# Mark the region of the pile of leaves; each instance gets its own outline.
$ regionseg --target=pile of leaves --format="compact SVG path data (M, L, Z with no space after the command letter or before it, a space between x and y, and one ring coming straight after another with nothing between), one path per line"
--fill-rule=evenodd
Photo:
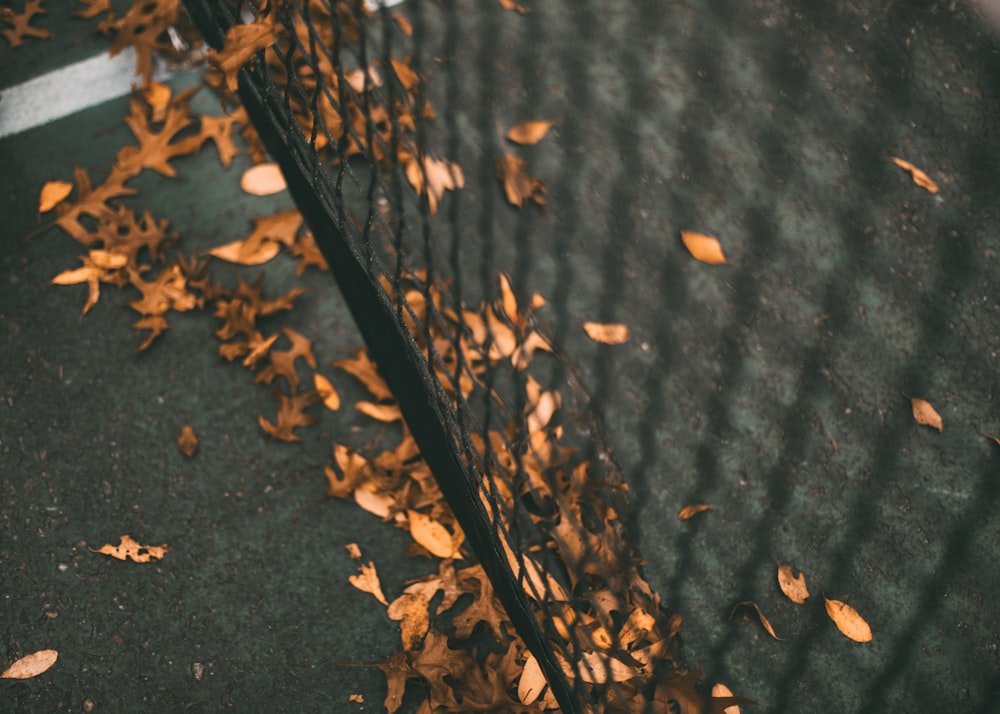
M275 418L258 417L260 428L272 438L290 442L319 419L316 408L340 409L340 397L331 378L320 372L310 338L266 319L291 311L305 290L297 286L274 298L265 297L264 275L226 287L212 272L218 262L254 267L292 257L297 272L328 267L295 209L257 218L249 235L200 253L182 252L168 222L122 204L137 192L129 183L146 169L174 179L177 160L213 145L224 168L239 151L235 129L241 126L245 150L257 164L268 160L234 93L239 69L262 55L275 77L321 89L316 104L292 104L298 120L331 165L361 152L389 170L399 168L431 214L448 191L461 189L465 179L456 163L427 155L417 140L416 121L434 114L406 57L346 72L334 59L345 46L357 42L369 17L360 2L309 2L311 24L297 23L281 1L256 8L252 23L232 28L220 53L210 52L205 81L221 98L229 113L214 117L191 111L192 89L178 94L151 80L153 53L175 47L168 33L178 20L178 0L145 0L118 18L102 0L86 0L81 16L103 16L99 28L115 37L112 53L131 45L139 49L138 73L145 81L131 99L127 123L137 142L120 148L108 173L97 185L84 168L73 169L74 182L52 181L43 188L38 210L56 213L52 223L82 245L81 266L57 274L53 284L88 286L84 314L99 301L104 284L133 292L134 327L143 337L136 351L148 349L167 329L175 313L208 309L217 319L218 355L253 372L255 381L273 388ZM492 402L507 423L471 436L470 461L483 478L479 495L493 517L508 561L530 599L568 678L596 711L718 711L744 701L722 692L708 698L694 688L699 672L686 670L677 659L681 617L669 612L641 574L640 561L625 540L613 496L626 487L585 458L564 411L571 394L542 386L531 373L534 358L553 349L536 327L535 313L546 305L540 294L522 302L502 275L496 300L470 306L451 302L448 286L415 269L395 281L382 280L389 297L406 306L403 319L456 410L480 396ZM542 711L556 706L537 662L515 632L404 423L390 390L363 348L353 358L334 361L331 366L362 383L372 396L353 407L368 418L398 426L399 443L378 453L364 453L338 442L326 472L328 496L351 500L384 521L407 530L414 539L408 554L440 560L435 573L410 583L391 602L383 595L374 563L361 563L352 584L374 595L400 625L403 651L380 664L390 682L386 710L396 712L408 680L422 681L427 697L420 711ZM524 161L510 154L497 166L501 186L511 205L544 204L544 183L524 173ZM534 144L548 132L551 122L522 122L507 134L513 143ZM307 61L294 50L315 26L332 53ZM617 344L628 337L624 326L597 326L587 330L596 339ZM406 36L409 24L398 16L396 26ZM497 388L495 375L502 372L506 393Z

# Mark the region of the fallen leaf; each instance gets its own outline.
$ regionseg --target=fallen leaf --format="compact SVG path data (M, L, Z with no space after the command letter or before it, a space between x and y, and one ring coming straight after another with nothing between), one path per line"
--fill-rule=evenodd
M804 604L810 595L808 591L803 573L800 572L798 576L794 577L791 565L779 565L777 573L778 583L783 593L796 604Z
M370 562L366 565L362 563L359 566L359 573L354 575L349 576L349 582L357 589L371 594L382 604L388 606L388 603L382 591L379 578L374 563Z
M859 613L851 606L841 601L824 598L826 611L842 634L854 641L864 643L872 640L872 633L869 625Z
M406 17L397 12L391 13L392 18L403 34L408 37L412 36L413 30L411 23Z
M618 323L607 323L585 322L583 327L587 335L593 340L600 343L612 345L617 345L626 342L629 336L629 331L626 325Z
M918 398L911 398L912 412L914 420L921 425L926 425L936 429L941 433L943 430L943 422L941 417L929 402Z
M317 422L319 418L302 410L315 403L318 397L315 391L308 391L289 396L279 387L273 392L272 397L278 406L276 423L269 422L262 416L258 416L258 423L264 431L274 438L289 442L298 441L302 438L293 432L293 428L307 426Z
M225 85L229 92L236 92L238 85L237 75L240 69L254 58L257 52L271 46L274 42L273 13L261 13L255 18L253 24L233 25L226 32L223 49L217 53L214 49L209 51L209 63L223 73L225 78Z
M428 609L430 604L424 595L406 592L402 594L388 606L387 614L390 619L401 622L401 637L404 651L412 651L418 649L422 643L429 628L430 622Z
M340 399L339 394L329 380L324 376L318 372L314 374L314 387L320 399L326 407L332 411L337 411L340 406Z
M0 674L0 678L13 679L28 679L39 675L51 668L58 658L58 650L47 649L35 652L18 659Z
M422 162L412 158L406 162L406 173L407 179L419 195L427 194L428 206L430 213L435 214L439 200L443 197L445 190L457 190L464 187L464 175L459 165L455 163L424 156Z
M44 39L52 37L52 33L46 29L35 27L29 24L34 16L47 13L41 6L42 0L25 0L23 12L19 13L11 12L3 16L3 20L11 25L10 29L0 30L0 34L4 35L10 44L11 49L23 45L23 37L32 37L38 39Z
M142 546L127 534L121 536L119 546L114 546L107 544L98 549L89 549L93 552L105 554L120 560L130 559L138 563L154 562L163 558L171 549L169 545L165 544L158 546Z
M498 0L499 4L505 9L512 10L517 12L523 15L529 12L528 8L512 0Z
M269 196L286 189L286 182L279 166L275 162L256 165L248 169L242 174L240 182L241 189L248 194L259 196Z
M731 698L735 695L725 684L717 683L712 687L711 694L713 699ZM723 709L723 714L740 714L740 709L739 705L732 705Z
M362 556L360 548L357 543L352 543L347 544L345 548L348 552L349 556L353 559L359 560Z
M543 181L526 173L526 163L524 159L510 154L506 154L496 163L496 173L503 185L507 199L514 206L521 207L526 200L531 200L543 206L546 202L546 187Z
M689 231L681 231L682 240L689 253L697 260L711 265L723 264L727 262L722 250L720 242L716 238L695 232Z
M180 451L187 457L192 457L197 450L199 443L197 435L192 427L187 425L183 427L177 440L177 444Z
M244 239L217 246L209 250L209 255L233 263L244 265L258 265L268 262L280 252L281 244L267 240L261 240L252 242L248 239Z
M981 434L981 436L983 436L988 439L992 441L999 446L1000 446L1000 437L990 434Z
M465 536L456 524L454 535L441 523L418 511L408 510L407 512L410 534L418 544L425 548L433 555L440 558L461 558L460 546Z
M172 93L169 87L158 82L152 81L145 84L141 89L143 97L149 105L152 110L152 121L159 123L165 120Z
M49 181L43 187L40 193L38 212L43 213L51 210L68 196L72 192L73 184L65 181Z
M713 507L707 504L690 504L681 509L678 514L679 519L683 520L687 520L697 514L708 510L712 510Z
M402 414L398 406L394 404L378 404L366 401L359 401L354 404L356 410L376 420L389 423L402 419Z
M534 703L541 695L547 685L547 681L542 672L541 667L534 655L532 654L525 663L521 673L518 688L518 697L522 704L527 705Z
M748 608L754 610L765 630L776 640L783 640L776 633L770 622L758 606L754 601L744 601L736 604L731 612L730 617L742 608Z
M520 123L512 127L506 134L506 138L515 143L523 145L533 145L539 142L546 135L553 123L550 121L542 121L528 121Z
M355 693L354 694L350 694L348 700L354 703L364 703L365 699L363 694Z
M923 171L911 163L902 159L895 157L890 158L896 165L910 173L914 183L933 194L938 193L939 189L938 185Z

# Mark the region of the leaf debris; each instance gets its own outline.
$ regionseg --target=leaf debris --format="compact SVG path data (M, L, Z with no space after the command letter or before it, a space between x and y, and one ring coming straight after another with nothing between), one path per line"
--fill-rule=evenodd
M779 565L777 572L777 577L780 589L791 601L797 604L804 604L810 595L806 585L804 574L800 572L798 576L793 576L793 568L789 565Z
M902 159L895 157L890 158L897 166L910 173L913 181L917 185L934 194L939 193L939 186L923 171L911 163Z
M159 546L147 546L141 545L127 534L121 536L119 545L115 546L107 544L97 549L89 549L93 552L104 554L120 560L130 559L138 563L155 562L162 559L171 549L166 543Z
M27 655L14 662L0 674L0 678L11 679L27 679L35 677L43 673L52 667L58 659L59 654L57 650L51 649L45 649Z
M714 237L691 231L681 231L682 241L689 252L696 260L712 265L723 264L727 262L721 247L721 243Z
M824 598L825 609L828 615L840 631L845 636L854 641L862 643L872 641L872 636L871 628L864 618L851 606L844 602L832 599Z
M943 431L943 421L941 417L931 404L925 400L917 398L910 398L913 418L917 423L931 427L941 432Z

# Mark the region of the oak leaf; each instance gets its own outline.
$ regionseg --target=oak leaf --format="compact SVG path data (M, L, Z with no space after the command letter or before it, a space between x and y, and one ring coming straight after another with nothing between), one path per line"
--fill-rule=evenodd
M284 377L293 393L297 391L300 381L294 362L301 357L311 368L316 369L316 361L312 348L312 341L291 328L284 327L281 332L291 343L291 347L286 350L269 349L268 354L269 365L259 372L253 382L271 384L276 376Z
M237 76L240 69L254 58L257 53L273 45L275 40L273 20L271 15L261 13L255 18L253 23L231 26L226 33L222 51L209 50L209 63L225 76L225 85L229 92L236 92L238 85Z
M629 332L627 325L616 323L607 323L583 322L583 328L587 335L593 340L600 343L612 345L622 344L628 340Z
M28 679L43 673L53 666L58 658L58 651L51 649L47 649L34 652L19 659L14 662L0 674L0 678L13 679Z
M142 77L144 81L151 81L153 72L153 52L157 50L172 50L170 43L160 40L167 30L177 24L180 0L147 0L143 2L133 2L121 17L115 18L113 12L98 25L101 32L115 35L115 40L110 50L110 56L115 56L128 47L134 48L137 56L136 74Z
M438 203L446 190L457 190L464 187L464 175L459 165L452 162L426 157L420 160L411 157L405 164L406 177L418 195L426 195L428 203L428 209L432 214L436 212Z
M263 416L258 416L258 423L264 431L274 438L289 442L301 441L301 437L293 432L294 428L308 426L317 422L318 418L311 414L307 414L303 410L317 401L318 397L315 391L306 391L289 396L279 388L273 392L272 397L278 406L278 410L275 423L268 422Z
M824 598L825 610L840 632L853 641L864 643L872 640L872 633L869 625L861 615L852 607L842 601Z
M506 134L506 138L515 143L523 145L533 145L538 143L548 132L553 123L552 121L528 121L520 123L512 127Z
M359 564L359 573L348 577L350 584L359 590L372 594L380 603L387 606L388 602L383 593L378 575L374 563L370 562L366 565L363 563Z
M510 154L506 154L496 163L496 173L503 186L507 200L514 206L521 207L526 200L531 200L540 205L544 205L546 201L545 193L546 187L543 181L526 173L526 163L524 159Z
M188 457L192 457L196 452L199 444L199 440L197 434L191 426L185 425L182 429L178 437L177 442L178 447L182 454Z
M189 111L190 99L199 88L193 87L172 98L167 105L161 128L157 132L151 124L151 113L147 111L147 104L137 95L130 99L130 112L125 121L139 142L139 146L127 145L118 151L115 161L115 168L133 177L148 168L168 177L176 177L176 170L169 162L176 157L193 154L199 150L204 141L197 134L178 138L183 131L194 124L195 118Z
M916 422L922 425L926 425L936 429L941 433L943 430L943 422L941 417L931 404L925 400L917 398L911 398L911 405L913 417Z
M738 611L742 609L752 609L756 614L761 624L771 637L777 640L783 640L776 633L768 618L764 615L759 606L754 601L743 601L736 604L730 614L730 618ZM744 620L748 619L745 615Z
M360 348L353 359L346 359L336 360L331 363L332 366L347 372L363 383L376 401L394 400L394 395L380 375L376 364L372 361L364 348Z
M38 211L40 214L51 210L65 199L72 192L73 184L69 182L56 180L47 182L43 187L40 193Z
M240 180L240 186L243 191L251 195L260 196L267 196L275 194L286 189L287 185L283 174L279 166L275 163L266 163L253 166L243 173Z
M30 37L38 39L46 39L52 37L52 33L47 29L35 27L29 24L35 16L47 13L41 6L42 0L25 0L22 12L18 13L11 12L0 14L0 19L12 27L0 31L9 42L11 48L22 46L24 37Z
M708 510L712 510L713 507L707 504L689 504L681 509L678 514L678 518L682 520L687 520L698 514Z
M93 552L104 554L120 560L130 559L138 563L156 562L164 557L171 549L166 543L159 546L147 546L141 545L127 534L120 537L120 543L116 546L106 544L98 549L89 549Z
M155 81L151 81L143 85L140 92L152 111L151 118L154 123L159 123L164 121L166 117L166 113L170 103L172 92L169 87L161 83Z
M714 237L691 231L681 231L681 238L689 253L697 260L711 265L723 264L727 262L722 250L720 242Z
M910 173L911 177L915 184L934 194L939 193L939 187L926 173L911 163L902 159L895 157L890 158L897 166Z
M779 565L777 572L777 577L779 586L784 594L793 602L797 604L804 604L810 595L808 591L803 573L800 572L798 576L793 576L793 568L789 565Z

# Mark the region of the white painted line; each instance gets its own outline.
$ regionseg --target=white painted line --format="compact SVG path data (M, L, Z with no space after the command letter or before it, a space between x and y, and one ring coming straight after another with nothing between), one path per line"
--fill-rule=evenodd
M133 48L128 48L113 58L106 53L62 68L0 91L0 138L11 136L48 123L129 93L137 80L135 76L136 56ZM166 79L169 74L156 72L156 80Z
M404 0L365 0L366 9L373 12L377 10L382 6L389 8L401 4Z

